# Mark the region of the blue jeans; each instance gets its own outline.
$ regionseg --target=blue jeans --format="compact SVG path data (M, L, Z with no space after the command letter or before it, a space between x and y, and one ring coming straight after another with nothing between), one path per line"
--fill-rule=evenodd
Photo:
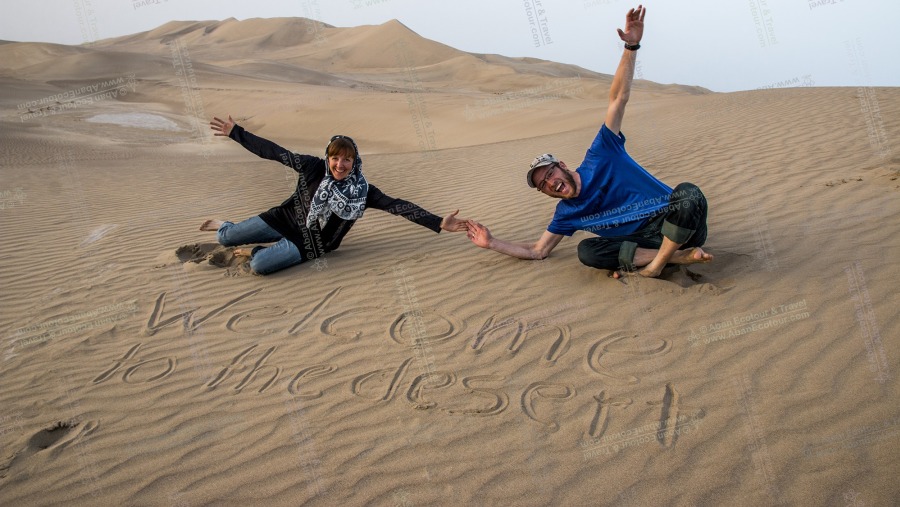
M298 248L263 221L258 215L236 224L227 221L217 230L217 241L224 246L235 246L256 243L275 243L267 247L257 246L252 250L250 266L253 271L262 275L269 274L302 263L303 258Z

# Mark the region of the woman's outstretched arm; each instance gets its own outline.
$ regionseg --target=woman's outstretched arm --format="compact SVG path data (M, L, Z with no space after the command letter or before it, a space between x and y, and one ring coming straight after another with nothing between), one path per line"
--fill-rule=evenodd
M299 173L304 163L309 163L309 156L295 154L273 142L250 133L235 123L229 114L227 121L216 117L210 122L210 126L216 136L226 136L240 143L244 148L262 158L277 161L294 169Z
M467 219L457 218L458 210L442 218L433 214L413 203L400 199L389 197L373 185L369 184L366 206L370 208L379 209L404 218L437 232L443 230L451 232L460 232L466 230Z

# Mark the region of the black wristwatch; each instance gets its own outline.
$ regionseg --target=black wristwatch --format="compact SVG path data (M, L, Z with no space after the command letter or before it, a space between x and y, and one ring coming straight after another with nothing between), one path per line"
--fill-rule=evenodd
M625 43L624 46L625 49L633 51L639 50L641 46L639 43L634 45L630 45L627 43Z

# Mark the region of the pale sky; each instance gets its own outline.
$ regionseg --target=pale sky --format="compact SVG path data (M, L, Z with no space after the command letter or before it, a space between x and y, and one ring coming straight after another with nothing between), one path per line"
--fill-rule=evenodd
M420 35L469 52L533 57L574 64L599 72L613 74L620 55L616 28L623 26L626 11L637 4L617 0L203 0L1 0L0 39L75 44L149 30L172 20L213 20L260 17L310 17L335 26L356 26L398 19ZM697 85L717 91L747 90L775 85L856 86L900 86L900 30L895 26L900 19L900 2L894 0L657 0L644 4L648 8L644 40L639 52L641 77L657 82Z

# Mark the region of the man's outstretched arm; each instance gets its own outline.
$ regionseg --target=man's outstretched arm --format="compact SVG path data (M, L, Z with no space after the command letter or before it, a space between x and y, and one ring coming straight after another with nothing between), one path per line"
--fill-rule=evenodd
M625 49L611 85L608 111L605 121L607 128L617 135L620 131L626 104L629 99L634 74L636 58L636 50ZM626 16L625 30L618 29L618 34L625 44L631 46L639 44L642 39L646 9L639 5L637 9L631 9Z
M488 228L471 220L467 222L469 239L479 247L489 249L514 257L527 260L540 260L548 257L551 251L557 246L564 236L545 231L539 240L534 243L517 243L501 240L493 237Z

